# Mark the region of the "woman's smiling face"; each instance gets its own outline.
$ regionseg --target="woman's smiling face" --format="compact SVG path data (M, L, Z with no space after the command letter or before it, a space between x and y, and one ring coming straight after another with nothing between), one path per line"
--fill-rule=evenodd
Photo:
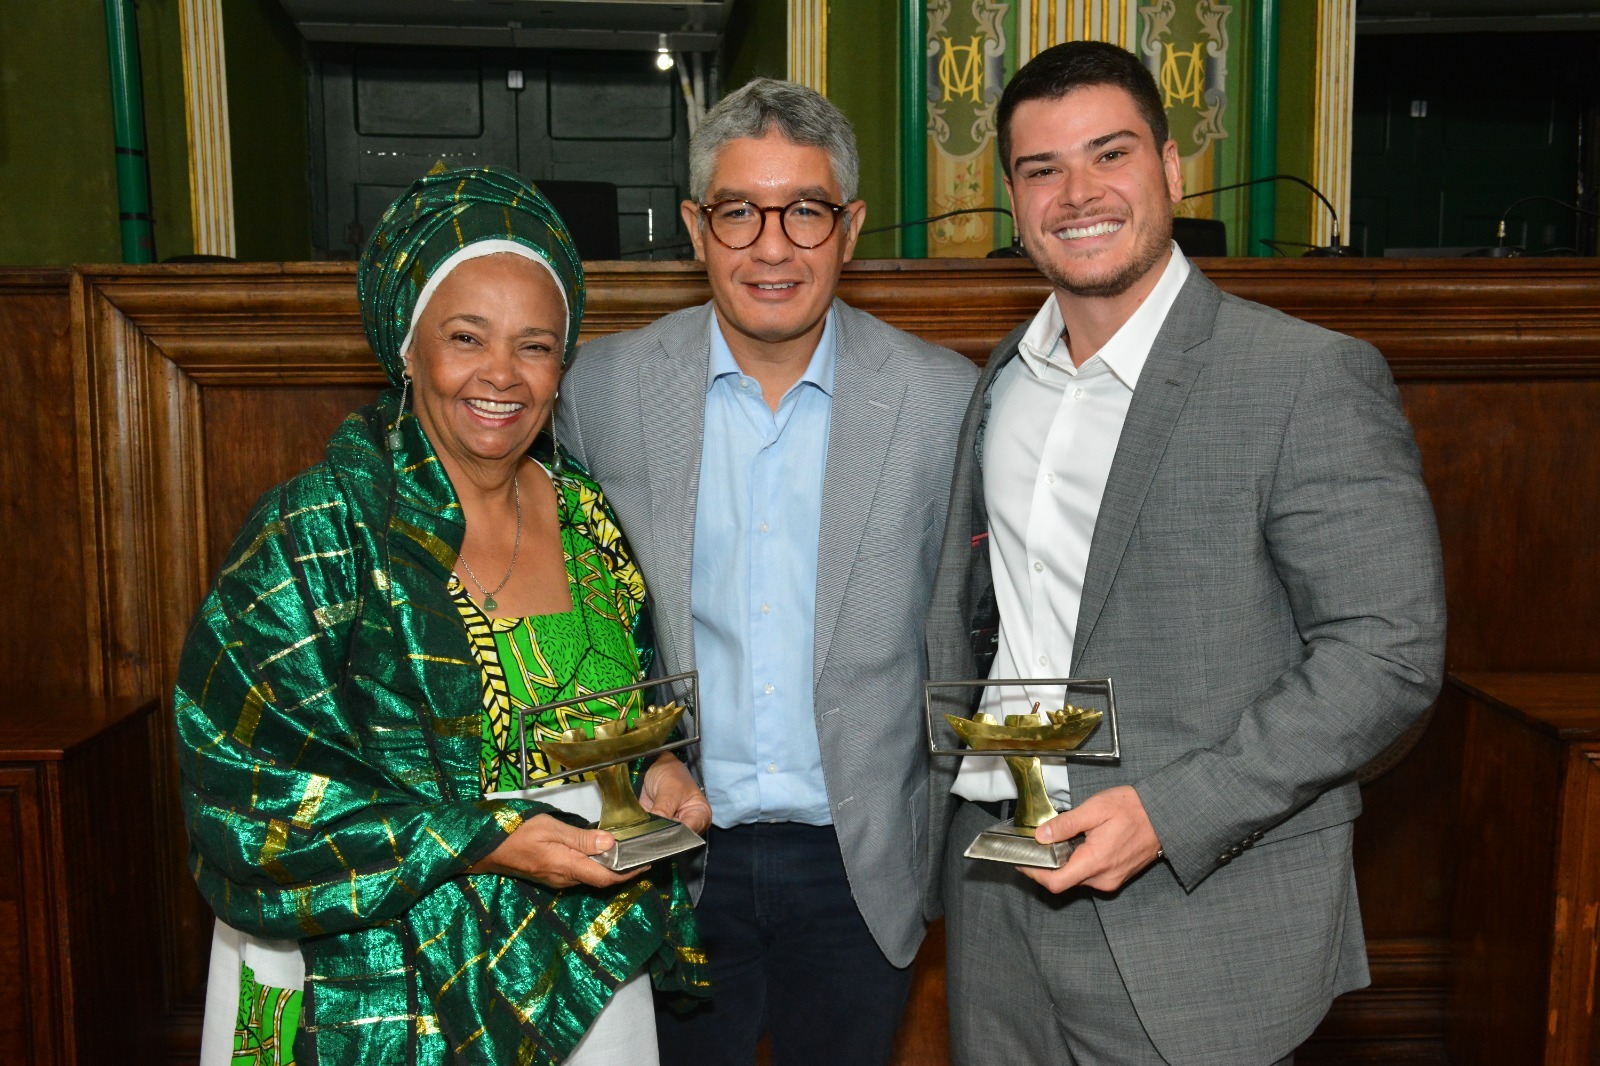
M551 418L562 370L567 312L563 294L548 269L521 256L501 252L462 262L445 277L423 310L407 360L412 373L416 414L432 445L449 466L474 467L516 464Z

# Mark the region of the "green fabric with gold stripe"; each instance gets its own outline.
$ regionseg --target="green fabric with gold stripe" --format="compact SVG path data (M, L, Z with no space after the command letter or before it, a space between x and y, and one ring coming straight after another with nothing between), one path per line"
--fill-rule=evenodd
M262 938L300 940L308 974L296 1053L302 1063L411 1062L556 1063L564 1059L622 980L647 967L661 988L704 994L705 982L687 894L670 863L613 890L552 890L521 880L465 873L527 817L549 809L529 800L486 801L482 796L483 678L446 587L464 531L458 502L415 417L398 418L396 389L340 426L321 464L267 493L253 510L192 626L180 665L175 701L181 787L196 882L219 918ZM566 476L587 484L596 504L571 520L610 525L591 481L565 463ZM390 454L382 445L386 428L398 422L402 447Z

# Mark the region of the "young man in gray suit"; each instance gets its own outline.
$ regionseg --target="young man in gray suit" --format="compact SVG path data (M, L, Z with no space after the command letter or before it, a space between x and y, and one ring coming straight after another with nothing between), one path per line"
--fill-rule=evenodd
M712 976L713 1004L684 1018L657 1012L663 1062L751 1064L762 1029L770 1030L774 1063L883 1063L892 1045L937 878L928 815L920 684L925 679L924 622L943 529L958 427L977 373L967 359L912 337L834 298L837 282L863 225L855 141L847 119L820 95L791 83L758 80L714 107L690 143L691 193L681 211L714 298L633 333L586 344L564 382L557 430L570 451L599 480L639 560L653 603L660 658L666 671L700 670L703 739L692 761L714 809L698 916Z
M1037 316L1004 339L989 361L965 423L927 640L936 677L1113 677L1120 709L1120 762L1046 766L1046 781L1061 813L1038 830L1040 841L1084 840L1059 870L1019 870L962 856L973 836L1009 812L1010 779L973 759L936 777L933 789L954 808L944 871L954 1054L958 1063L1262 1064L1285 1060L1321 1019L1333 997L1368 981L1351 861L1352 822L1361 807L1355 774L1425 711L1441 683L1444 613L1437 531L1412 434L1384 360L1373 347L1221 293L1170 242L1172 207L1181 197L1179 162L1154 81L1135 56L1107 44L1073 43L1046 50L1015 75L998 105L999 141L1021 241L1054 290Z

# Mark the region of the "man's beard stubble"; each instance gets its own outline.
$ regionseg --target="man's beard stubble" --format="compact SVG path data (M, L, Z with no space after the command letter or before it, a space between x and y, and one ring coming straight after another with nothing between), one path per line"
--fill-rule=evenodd
M1028 241L1024 240L1024 249L1033 263L1056 289L1077 297L1108 298L1120 296L1128 290L1151 270L1170 246L1172 227L1172 217L1168 216L1156 237L1137 249L1136 254L1123 268L1110 276L1096 281L1084 282L1071 280L1047 257L1036 255Z

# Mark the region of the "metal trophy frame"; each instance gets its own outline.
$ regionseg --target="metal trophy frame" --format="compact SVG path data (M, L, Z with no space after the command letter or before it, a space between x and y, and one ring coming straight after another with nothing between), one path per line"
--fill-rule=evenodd
M520 763L524 787L532 790L547 782L594 773L603 795L600 821L589 828L602 828L614 837L614 846L590 858L613 871L627 870L703 846L705 841L689 827L677 821L645 812L638 804L627 768L632 762L699 743L698 672L693 670L543 704L520 712ZM546 749L546 758L563 768L530 778L528 753L530 720L542 713L633 693L665 689L670 701L683 704L675 723L689 718L693 734L672 742L649 744L641 748L625 743L634 730L622 733L619 737L572 741L533 741L534 745L612 746L622 749L619 755L571 765Z
M1041 755L1087 762L1111 762L1120 761L1120 740L1114 687L1111 677L1097 678L1037 678L929 681L924 682L924 706L929 755L940 757L998 756L1004 758L1019 788L1018 813L981 832L963 854L967 857L1049 869L1058 868L1067 860L1081 838L1042 845L1033 837L1036 826L1056 812L1043 786ZM1088 739L1104 724L1109 725L1110 751L1084 751L1076 747L1051 749L1042 742L1010 748L939 748L934 717L934 694L941 689L1023 688L1060 689L1064 697L1074 689L1096 688L1104 691L1105 705L1103 716L1078 743ZM1024 817L1024 809L1032 809L1034 816ZM1035 802L1028 802L1030 792Z

